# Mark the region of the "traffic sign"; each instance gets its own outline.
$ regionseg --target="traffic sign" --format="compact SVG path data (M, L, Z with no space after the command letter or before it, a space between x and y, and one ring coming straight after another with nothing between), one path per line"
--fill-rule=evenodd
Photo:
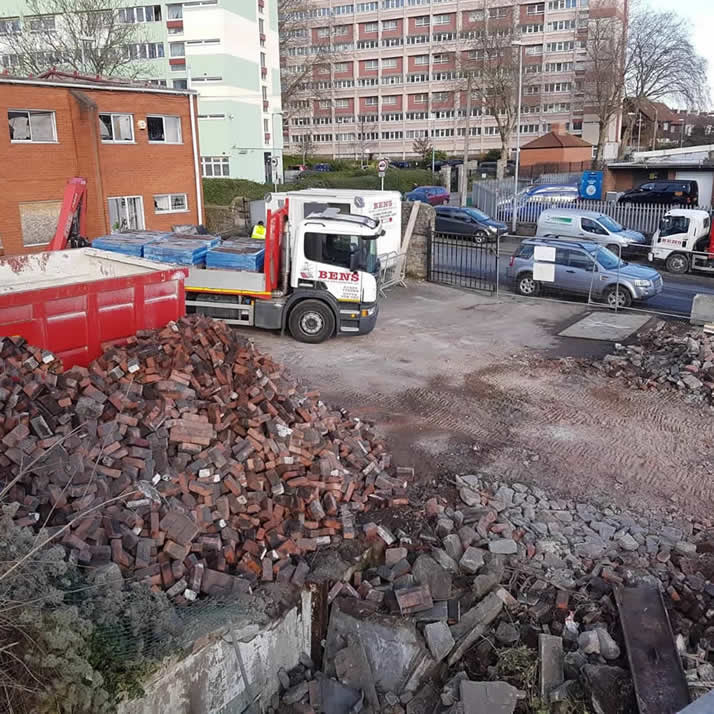
M271 163L273 167L277 167L279 162L277 157L272 157L271 159Z
M380 176L384 174L386 172L388 165L388 163L386 159L382 159L378 162L377 166Z

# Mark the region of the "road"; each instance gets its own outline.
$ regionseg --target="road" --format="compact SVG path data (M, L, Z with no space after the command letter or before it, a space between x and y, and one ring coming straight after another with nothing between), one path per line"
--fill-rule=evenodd
M464 245L458 239L444 244L434 244L433 249L433 264L436 269L438 281L478 289L486 289L489 281L495 280L495 253L486 255L474 250L471 245ZM674 275L657 266L663 278L664 289L661 294L645 302L636 304L636 307L672 314L690 316L694 296L699 293L714 294L714 276L698 274ZM501 243L498 261L499 289L513 292L512 283L507 276L507 269L511 256L519 243L519 238L506 237ZM649 265L646 256L630 260L640 264ZM468 276L465 281L455 277L458 273ZM578 300L578 297L561 295L569 300Z

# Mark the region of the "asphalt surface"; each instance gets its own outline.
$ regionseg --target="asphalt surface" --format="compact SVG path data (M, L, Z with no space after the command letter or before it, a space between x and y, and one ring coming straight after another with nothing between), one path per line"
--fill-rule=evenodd
M460 238L443 244L434 244L433 249L433 264L440 282L478 289L486 289L486 281L495 281L495 246L492 245L488 255L477 253L471 245L461 243ZM663 266L649 264L645 253L642 257L629 257L626 261L654 267L659 271L663 279L664 287L663 292L649 300L635 303L634 308L643 309L683 316L690 316L694 296L701 293L714 294L714 275L696 274L675 275L666 271ZM511 256L523 238L517 237L507 237L501 240L498 264L499 290L515 292L511 281L506 275ZM587 298L561 293L553 292L551 297L561 297L570 301L579 301L586 302ZM465 282L458 277L459 273L468 276Z

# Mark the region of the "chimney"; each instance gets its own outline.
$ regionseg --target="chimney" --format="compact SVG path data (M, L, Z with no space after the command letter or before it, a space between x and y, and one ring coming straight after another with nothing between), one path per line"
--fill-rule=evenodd
M564 134L564 125L559 122L555 122L551 124L551 131L553 134L560 135Z

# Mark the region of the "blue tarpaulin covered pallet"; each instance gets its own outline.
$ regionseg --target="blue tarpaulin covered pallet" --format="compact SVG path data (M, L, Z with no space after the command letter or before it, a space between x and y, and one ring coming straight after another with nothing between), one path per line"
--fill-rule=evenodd
M140 232L134 233L123 233L113 234L96 238L92 240L92 247L103 250L138 257L144 257L144 246L167 240L173 235L170 233Z
M209 249L220 244L220 238L213 236L184 236L178 237L174 235L169 239L155 244L146 245L144 249L144 257L153 260L181 265L199 265L205 262L206 254Z
M244 240L225 241L221 246L209 249L206 255L206 268L215 268L262 272L264 265L264 241Z

